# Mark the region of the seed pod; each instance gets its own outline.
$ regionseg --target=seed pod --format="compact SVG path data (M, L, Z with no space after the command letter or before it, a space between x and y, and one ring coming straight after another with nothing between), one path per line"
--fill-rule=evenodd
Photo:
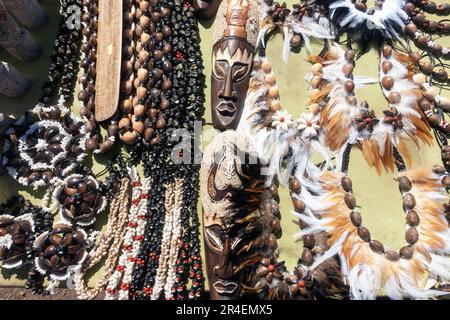
M352 211L350 214L350 219L352 223L355 227L360 227L362 223L362 218L360 213L355 211Z
M389 250L385 252L385 255L386 259L387 259L394 262L398 261L400 258L400 257L399 253L393 250Z
M352 192L352 180L348 177L346 176L342 178L341 181L342 188L347 192Z
M416 211L412 210L409 210L406 217L406 221L409 226L414 227L420 224L420 220L419 216Z
M371 241L371 237L370 232L366 227L362 227L362 226L358 228L357 231L358 234L361 239L366 242L370 242Z
M415 227L410 227L407 231L405 235L405 239L410 245L414 245L418 240L419 238L419 234Z
M294 197L293 201L294 207L296 211L300 213L304 212L305 208L305 206L304 202L298 199L295 199Z
M410 193L405 193L403 196L403 207L405 211L413 209L416 205L416 201L414 196Z
M411 259L414 253L414 247L412 246L405 246L401 248L399 254L400 252L400 257L404 259Z
M304 248L301 259L303 264L307 266L313 265L312 264L314 259L312 253L310 249L306 248Z
M383 87L387 90L391 90L393 88L394 84L394 80L393 78L389 76L385 76L384 78L383 76L381 83Z
M373 252L380 254L384 253L384 247L382 243L376 240L373 240L369 242L369 246Z
M434 166L433 166L432 170L435 174L442 175L446 173L446 169L442 166L440 165L436 165Z
M309 249L313 249L316 243L315 240L314 235L310 234L309 235L305 235L303 238L304 247L308 248Z
M439 95L435 97L435 105L441 109L446 112L449 112L450 110L450 99L443 97Z
M398 178L399 186L399 190L400 188L401 193L405 193L410 191L412 187L412 184L409 178L405 176L402 176Z
M299 181L295 178L291 178L290 181L290 190L294 193L299 193L301 190L301 185Z
M384 45L383 48L383 55L385 58L389 58L392 54L393 49L392 47L388 45Z
M382 71L386 74L391 70L393 66L392 62L388 61L383 61L382 64Z
M352 193L348 193L344 196L344 200L347 206L350 210L353 210L356 206L356 200Z

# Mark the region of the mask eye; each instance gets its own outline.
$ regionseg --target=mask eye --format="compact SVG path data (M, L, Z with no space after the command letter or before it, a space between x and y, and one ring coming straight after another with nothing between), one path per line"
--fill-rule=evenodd
M214 64L213 65L213 72L215 76L219 79L223 80L225 77L227 73L228 69L228 62L226 61L220 60L216 60Z
M209 245L213 250L217 252L222 253L223 249L223 243L219 236L212 230L210 229L205 229L206 237L205 237Z
M248 72L247 72L249 68L247 64L242 64L238 63L233 66L233 80L237 82L241 81L246 76Z

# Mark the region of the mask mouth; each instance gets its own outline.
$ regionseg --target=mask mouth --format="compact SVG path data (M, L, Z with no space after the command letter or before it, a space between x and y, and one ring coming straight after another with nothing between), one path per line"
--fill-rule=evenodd
M232 294L237 290L238 286L239 285L234 282L223 280L217 280L213 285L216 291L220 294Z
M220 115L227 117L233 117L236 112L236 107L234 103L233 102L229 102L223 101L216 108Z

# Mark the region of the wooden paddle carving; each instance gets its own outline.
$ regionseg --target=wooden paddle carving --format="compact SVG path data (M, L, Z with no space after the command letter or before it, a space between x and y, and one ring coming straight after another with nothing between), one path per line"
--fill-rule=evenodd
M97 74L96 79L95 116L97 121L104 121L112 117L117 110L119 98L120 90L121 60L122 41L123 5L123 0L99 0L98 9L99 9L98 28Z

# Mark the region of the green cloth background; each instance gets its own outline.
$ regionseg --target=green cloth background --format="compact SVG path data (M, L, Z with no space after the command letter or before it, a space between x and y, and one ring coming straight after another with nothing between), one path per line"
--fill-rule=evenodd
M380 176L367 166L360 152L355 150L352 154L350 164L350 176L353 181L356 198L366 226L370 229L372 237L379 240L392 249L399 249L404 241L404 215L397 183L393 180L395 175L384 173ZM12 114L18 117L25 111L33 107L39 99L42 85L46 75L58 20L59 1L43 0L41 4L49 16L49 22L42 28L31 33L42 46L43 52L39 59L30 63L19 63L5 52L0 50L0 60L11 62L21 70L33 83L32 89L25 97L18 99L10 99L0 96L0 111L7 115ZM273 64L273 69L277 76L283 109L286 109L296 117L306 110L308 101L307 84L304 79L311 66L306 60L307 56L303 48L300 53L291 53L289 63L285 64L281 58L283 39L281 34L276 34L269 42L267 53ZM280 261L285 260L288 268L292 269L301 253L302 243L294 239L294 234L299 230L294 222L296 218L292 215L293 208L287 189L280 189L283 234L279 242ZM206 70L206 123L211 122L209 107L210 103L209 76L211 72L212 21L200 24L201 44ZM36 192L21 186L7 175L0 178L0 202L19 192L38 204L43 195L43 190ZM382 110L388 106L377 83L357 90L358 97L362 100L367 100L369 104L377 113L378 117L382 117ZM414 166L440 164L440 152L436 145L431 148L423 146L420 150L412 146ZM378 78L378 60L373 50L357 61L355 74ZM18 277L3 269L0 275L0 286L14 286L23 284L23 274ZM93 162L89 156L86 161L87 165L93 165L94 173L102 171L105 157L95 156ZM210 126L206 126L203 141L204 148L214 134ZM94 271L90 284L94 284L102 269ZM450 46L450 38L437 40L444 46ZM298 1L287 0L288 8ZM315 44L314 49L317 54L322 47ZM78 104L74 104L73 111L78 114ZM106 221L99 219L99 226ZM445 1L437 0L437 4ZM199 214L202 209L199 204Z

